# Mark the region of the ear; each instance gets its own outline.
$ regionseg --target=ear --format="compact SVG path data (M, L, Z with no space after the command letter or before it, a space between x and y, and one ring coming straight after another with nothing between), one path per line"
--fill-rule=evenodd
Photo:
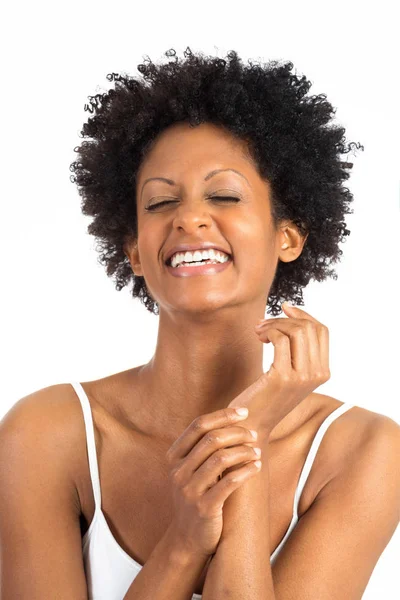
M123 250L129 261L131 265L132 270L136 276L143 276L140 260L137 240L132 240L123 244Z
M280 226L278 236L278 257L283 262L291 262L297 259L300 255L302 251L309 234L303 235L295 224L291 221L287 221Z

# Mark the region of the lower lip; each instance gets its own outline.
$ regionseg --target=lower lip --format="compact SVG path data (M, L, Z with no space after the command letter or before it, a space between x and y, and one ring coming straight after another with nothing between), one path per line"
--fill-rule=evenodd
M232 258L228 258L230 259L223 263L209 264L202 265L191 267L173 267L169 265L166 265L167 269L173 276L178 277L188 277L192 276L199 275L215 274L225 270L232 262Z

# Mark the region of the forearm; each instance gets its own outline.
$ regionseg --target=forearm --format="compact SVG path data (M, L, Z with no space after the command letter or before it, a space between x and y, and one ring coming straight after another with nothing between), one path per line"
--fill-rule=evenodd
M253 444L261 447L262 453L261 457L262 465L261 470L231 494L225 502L223 509L223 532L213 559L208 569L203 591L203 600L220 600L227 597L231 600L275 600L270 560L269 487L268 442L259 441Z
M188 600L194 592L197 583L205 566L209 559L191 556L175 545L172 532L169 528L166 533L154 549L149 558L132 583L124 597L124 600L172 600Z

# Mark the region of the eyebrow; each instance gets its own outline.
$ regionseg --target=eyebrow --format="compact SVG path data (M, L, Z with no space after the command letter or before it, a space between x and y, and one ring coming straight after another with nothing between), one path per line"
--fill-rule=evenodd
M232 171L240 176L245 179L249 186L251 186L248 180L242 173L235 169L231 168L226 168L224 169L216 169L210 172L205 176L204 181L208 181L212 177L217 174L221 172L228 171ZM172 186L177 184L173 180L168 178L162 177L152 177L146 179L143 184L141 193L142 195L143 189L147 182L154 180L162 181Z

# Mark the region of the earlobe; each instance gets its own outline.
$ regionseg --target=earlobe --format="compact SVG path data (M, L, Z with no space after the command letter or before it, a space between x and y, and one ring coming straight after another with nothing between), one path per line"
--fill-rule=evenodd
M287 231L287 227L284 231L283 229L283 234L285 237L285 242L284 240L280 247L280 250L286 250L291 246L290 241L291 241L290 236ZM286 254L285 252L284 255Z
M131 263L132 269L135 275L140 276L142 276L142 271L141 266L138 249L137 248L137 243L135 243L132 250L131 259Z
M306 240L308 236L308 233L303 237L297 227L293 224L287 224L282 228L282 232L285 237L285 241L282 242L279 251L279 259L283 262L290 262L297 259L300 255L303 249Z
M137 246L137 241L131 241L123 244L123 251L129 262L132 270L135 275L141 275L141 268L138 251Z

